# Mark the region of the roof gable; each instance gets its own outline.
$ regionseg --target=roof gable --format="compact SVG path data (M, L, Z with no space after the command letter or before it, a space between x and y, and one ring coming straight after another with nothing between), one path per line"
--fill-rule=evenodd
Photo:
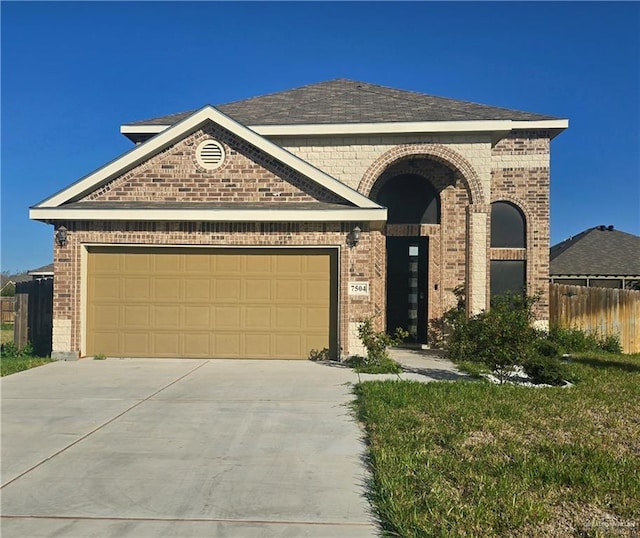
M569 239L551 247L550 252L550 272L551 276L564 275L636 276L640 275L640 237L613 229L613 227L599 226L588 229Z
M213 123L246 142L308 180L358 208L376 209L384 211L380 206L351 188L254 132L211 106L206 106L185 118L166 130L68 187L37 204L31 210L31 218L45 218L42 210L60 208L66 204L76 202L138 166L204 126Z

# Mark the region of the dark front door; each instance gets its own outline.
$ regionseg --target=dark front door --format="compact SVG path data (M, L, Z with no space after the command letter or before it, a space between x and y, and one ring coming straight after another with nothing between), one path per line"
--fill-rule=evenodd
M387 237L387 331L392 334L398 326L408 331L411 335L411 340L418 343L426 343L427 333L427 298L428 242L427 237Z

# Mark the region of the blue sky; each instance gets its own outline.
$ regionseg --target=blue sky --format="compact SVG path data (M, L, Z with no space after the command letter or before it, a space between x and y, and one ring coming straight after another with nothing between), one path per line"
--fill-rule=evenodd
M339 77L349 78L413 91L569 118L571 127L552 142L551 189L551 235L553 244L592 226L606 224L640 235L640 3L461 3L358 3L86 2L1 2L1 32L2 271L36 268L52 261L52 226L28 220L28 208L131 148L131 143L118 132L121 123L217 104Z

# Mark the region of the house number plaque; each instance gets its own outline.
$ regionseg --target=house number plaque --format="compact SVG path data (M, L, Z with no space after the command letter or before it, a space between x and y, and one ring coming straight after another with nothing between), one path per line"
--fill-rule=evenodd
M369 296L369 282L349 282L349 295L354 296Z

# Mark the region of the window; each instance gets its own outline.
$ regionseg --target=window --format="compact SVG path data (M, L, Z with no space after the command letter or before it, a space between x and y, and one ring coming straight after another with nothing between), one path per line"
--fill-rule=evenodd
M406 174L392 178L382 186L376 198L377 203L388 208L388 216L387 223L392 224L438 224L440 220L439 196L429 181L420 175Z
M491 296L502 295L506 293L517 294L522 294L526 292L526 283L525 276L526 262L523 260L492 260L490 263L490 290Z
M526 228L524 215L516 206L508 202L493 202L491 210L491 247L500 248L526 248Z

